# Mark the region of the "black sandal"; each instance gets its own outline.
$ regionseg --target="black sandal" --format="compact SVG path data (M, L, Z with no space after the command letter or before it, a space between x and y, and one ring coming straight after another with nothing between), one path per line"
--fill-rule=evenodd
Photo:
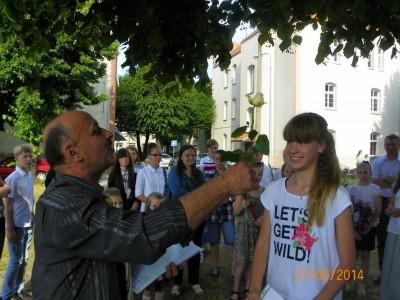
M230 300L239 300L239 296L241 294L237 291L233 291L232 289L231 293Z

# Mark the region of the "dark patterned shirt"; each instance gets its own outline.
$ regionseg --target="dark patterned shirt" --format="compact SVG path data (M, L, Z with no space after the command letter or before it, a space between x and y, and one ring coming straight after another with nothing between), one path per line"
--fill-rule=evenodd
M107 206L102 195L102 187L94 186L77 178L57 174L37 203L35 222L35 259L32 277L32 285L33 299L82 299L120 300L124 292L119 289L118 274L116 266L118 262L145 263L152 263L160 257L168 246L189 238L190 233L183 207L179 201L168 201L163 203L160 208L144 215L133 211L125 211Z

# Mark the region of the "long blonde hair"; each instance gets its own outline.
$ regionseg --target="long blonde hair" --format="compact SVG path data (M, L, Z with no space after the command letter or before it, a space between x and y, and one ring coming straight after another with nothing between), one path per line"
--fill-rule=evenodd
M323 225L325 216L326 208L328 201L334 197L340 183L341 173L335 149L335 143L331 133L328 130L328 125L325 119L320 115L313 113L302 113L292 118L285 127L283 133L284 139L289 142L293 141L303 143L309 143L315 141L325 145L324 151L319 155L316 169L314 177L311 182L310 188L308 194L308 226L311 226L315 222L318 227Z

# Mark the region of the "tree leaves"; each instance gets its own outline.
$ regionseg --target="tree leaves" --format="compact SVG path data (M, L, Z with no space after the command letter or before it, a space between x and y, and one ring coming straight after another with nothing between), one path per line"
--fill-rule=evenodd
M260 135L259 135L255 143L255 146L254 146L257 150L266 155L269 155L269 150L270 152L269 145L269 140L267 136L268 135L262 134Z
M231 137L233 138L237 138L246 133L246 132L248 128L247 124L246 126L243 126L236 129L232 132Z
M259 42L274 44L273 36L277 33L280 40L279 48L284 52L294 44L299 45L303 42L299 32L310 24L314 30L321 29L321 33L330 35L329 39L320 42L324 46L319 48L315 61L320 64L332 52L326 50L334 41L339 41L347 46L345 56L349 58L357 55L354 50L358 49L365 58L371 50L371 43L382 36L380 47L386 51L400 39L399 23L400 7L396 1L385 1L379 4L379 9L371 3L363 1L341 1L329 6L325 1L240 0L236 1L212 1L176 0L173 5L168 1L150 1L144 0L130 1L112 0L96 1L92 0L78 1L49 0L37 1L25 1L3 0L0 3L0 37L6 41L16 35L20 36L25 46L31 48L29 54L46 52L55 46L57 33L63 32L72 35L77 45L90 43L96 52L117 40L130 46L126 49L127 63L132 68L138 65L142 66L152 63L152 75L165 82L173 81L177 75L182 82L193 82L193 78L198 78L201 85L207 83L207 58L213 56L222 68L228 67L231 59L229 52L232 48L231 39L237 27L242 23L248 23L260 30Z

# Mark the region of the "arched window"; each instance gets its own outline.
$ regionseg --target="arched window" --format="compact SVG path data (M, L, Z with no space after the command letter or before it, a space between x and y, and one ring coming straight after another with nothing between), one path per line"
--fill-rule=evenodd
M379 135L379 133L377 132L372 132L370 135L370 156L376 156L377 144L378 139Z
M254 87L255 73L255 69L254 65L252 65L248 67L247 72L247 84L246 93L249 94L254 93Z
M379 48L378 51L378 70L383 71L384 69L384 53L383 49Z
M236 99L234 98L232 99L231 108L231 118L234 119L236 118Z
M228 71L225 71L224 74L224 88L227 88L228 84Z
M223 121L226 121L227 120L228 110L228 102L226 101L224 102L223 111Z
M237 66L235 63L232 67L232 84L236 84L236 76Z
M371 89L370 100L370 108L371 112L379 112L380 106L380 91L381 90L373 88L375 89Z
M329 108L333 109L336 108L336 93L337 93L336 89L336 85L333 83L326 83L325 86L325 100L324 104L325 108Z

